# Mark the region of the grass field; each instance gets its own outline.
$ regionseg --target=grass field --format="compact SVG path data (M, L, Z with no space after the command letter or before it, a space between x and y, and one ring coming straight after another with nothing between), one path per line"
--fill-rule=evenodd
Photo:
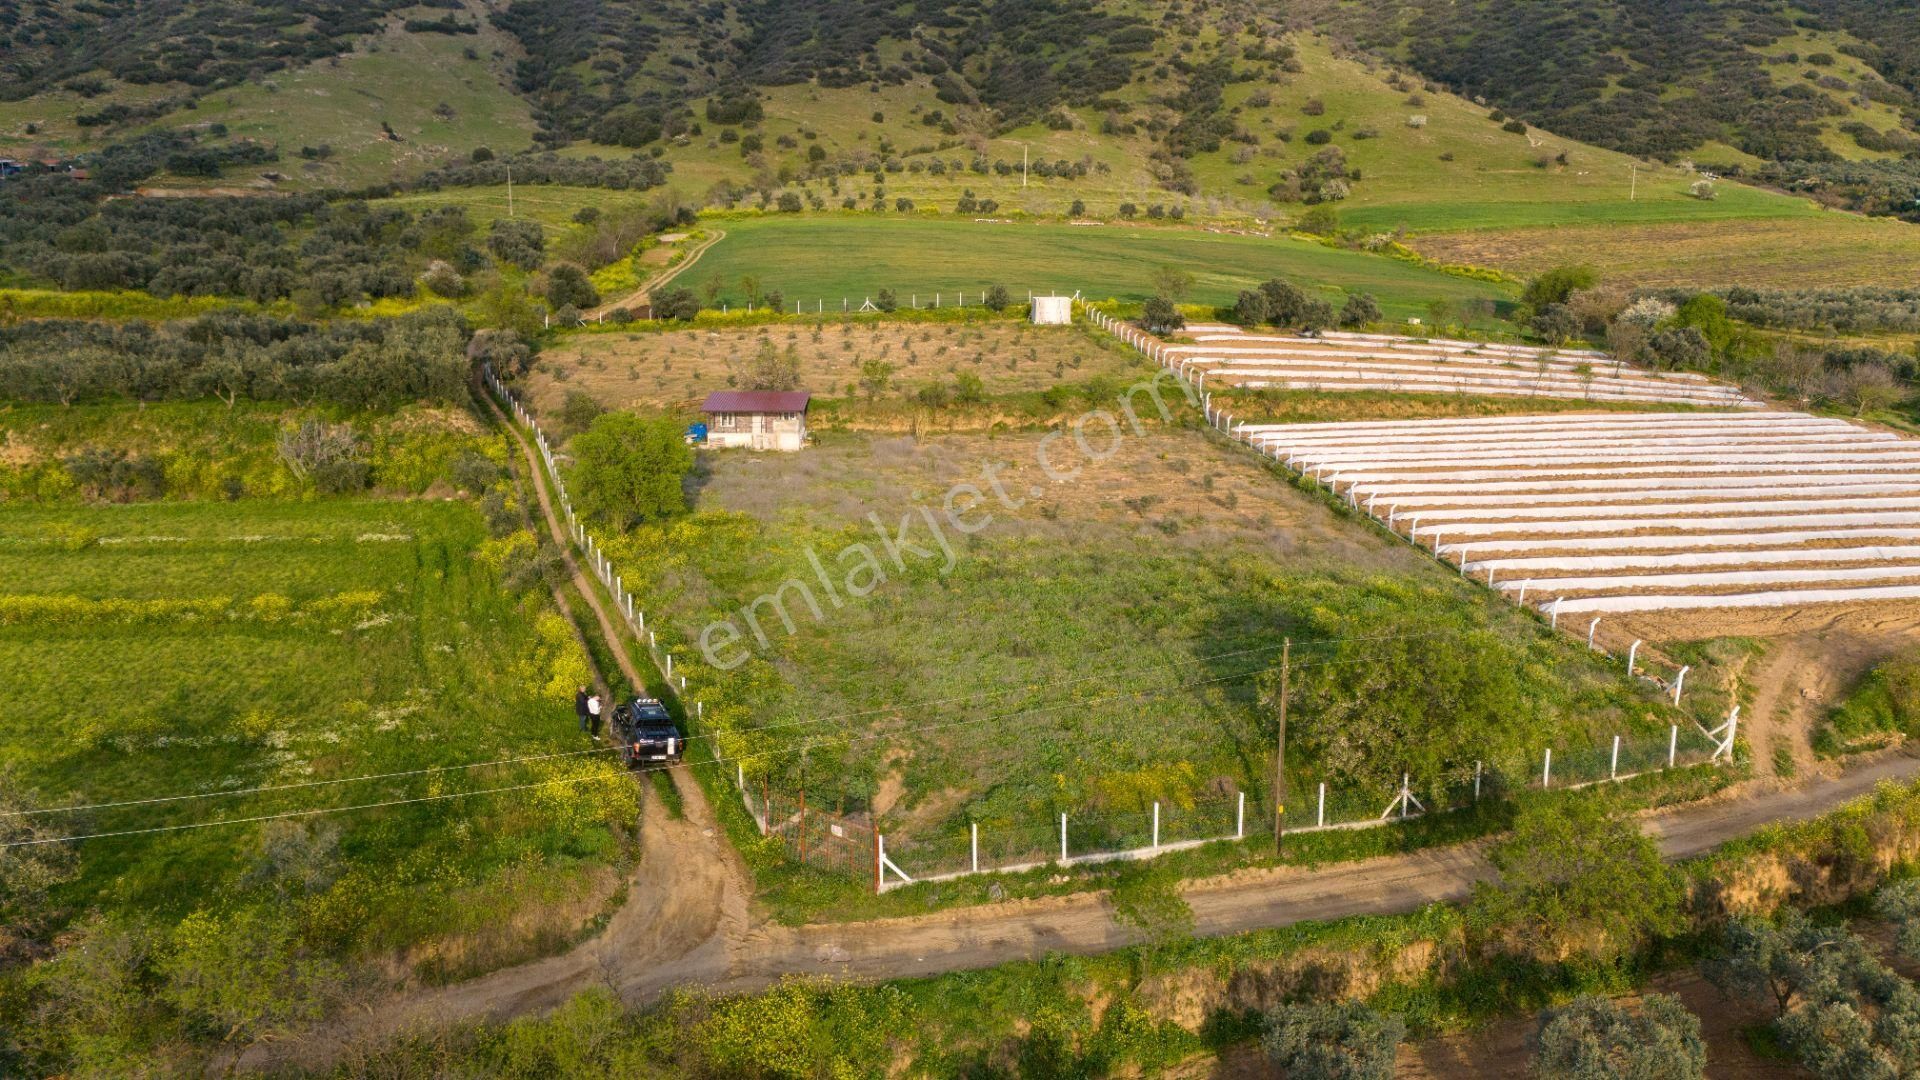
M0 663L13 673L0 713L0 746L26 782L53 805L148 799L184 793L215 797L94 811L61 820L76 834L169 826L528 783L611 768L592 756L463 771L464 764L581 748L568 705L583 661L557 619L500 592L478 550L486 534L473 510L460 503L327 502L160 505L10 511L0 526ZM394 954L422 975L452 976L549 949L599 912L627 855L634 796L624 783L567 786L269 824L252 824L92 841L80 847L80 877L56 893L56 909L74 917L90 908L172 921L197 910L266 906L301 922L309 944L338 959ZM413 770L418 774L292 791L217 796L219 792ZM304 881L286 879L274 845L309 851Z
M1490 283L1450 276L1399 261L1288 238L1224 234L1191 229L1043 224L991 224L945 218L846 216L769 216L712 222L728 233L676 282L696 286L717 279L725 296L740 296L739 279L748 274L805 306L818 298L832 304L848 298L854 307L883 288L892 288L904 306L913 295L930 304L935 293L978 292L995 283L1004 285L1022 302L1027 292L1078 292L1089 298L1143 299L1153 293L1152 273L1159 266L1174 266L1194 275L1192 302L1229 304L1237 292L1274 276L1288 277L1336 299L1348 292L1371 292L1389 318L1420 313L1431 300L1461 301L1506 299L1506 290Z
M1607 280L1621 283L1702 287L1745 285L1791 289L1879 285L1912 280L1920 265L1920 226L1889 219L1867 218L1838 211L1819 211L1810 216L1764 220L1615 224L1564 224L1559 226L1440 231L1410 238L1409 246L1434 259L1503 267L1521 276L1570 262L1591 265Z
M1045 829L1056 811L1139 810L1156 797L1179 807L1245 790L1263 799L1271 726L1255 686L1277 663L1282 636L1307 640L1417 628L1440 635L1486 634L1529 679L1508 728L1468 755L1523 758L1545 740L1567 745L1660 724L1661 706L1563 637L1275 478L1246 457L1191 431L1163 430L1128 438L1115 456L1093 465L1067 441L1022 434L923 439L836 435L802 455L712 454L694 518L609 542L610 556L647 599L652 624L673 641L730 754L778 753L748 760L786 786L805 784L815 805L877 809L901 843L949 837L969 818L992 830ZM951 484L980 480L990 462L1020 507L990 501L991 526L970 536L949 535L954 562L942 573L938 545L916 514L908 539L929 552L884 565L885 580L866 599L822 595L808 551L838 573L852 544L882 545L869 512L891 530L919 504L937 509ZM697 660L702 627L729 617L742 629L752 660L724 674ZM780 596L796 624L791 635L768 606L756 608L769 643L756 644L740 612L794 579L808 584L823 612L817 619L791 586ZM1049 479L1036 460L1045 451L1056 468L1085 467L1069 480ZM1299 759L1300 780L1331 778L1327 762ZM1332 646L1301 646L1295 662L1328 661ZM1334 797L1373 798L1350 773ZM795 742L826 740L797 756Z

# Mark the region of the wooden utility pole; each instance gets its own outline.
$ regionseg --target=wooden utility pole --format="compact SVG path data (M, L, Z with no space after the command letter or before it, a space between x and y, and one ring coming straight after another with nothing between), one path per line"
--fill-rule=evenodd
M1287 795L1284 762L1290 670L1290 637L1283 641L1275 768L1275 822L1276 852L1280 851L1284 827L1284 803Z
M513 191L512 186L511 167L509 164L506 169L507 191L507 198L509 206L509 218L514 217Z

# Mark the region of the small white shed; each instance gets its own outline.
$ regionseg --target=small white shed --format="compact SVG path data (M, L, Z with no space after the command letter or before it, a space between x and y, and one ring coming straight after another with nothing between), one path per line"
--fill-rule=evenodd
M1032 299L1032 322L1037 325L1066 325L1071 323L1072 297L1050 295L1046 296L1034 295Z

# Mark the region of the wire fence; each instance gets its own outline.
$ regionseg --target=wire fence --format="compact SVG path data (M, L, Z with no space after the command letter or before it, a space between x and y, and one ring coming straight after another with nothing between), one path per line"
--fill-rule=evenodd
M1105 861L1148 858L1210 842L1273 834L1271 811L1251 806L1247 794L1161 802L1137 809L1073 809L1048 817L981 821L923 832L893 835L876 828L870 815L849 815L807 802L805 793L777 790L760 780L758 791L740 764L734 762L732 782L763 836L779 838L786 857L799 864L869 882L877 892L918 881ZM1720 726L1673 725L1664 738L1616 736L1593 746L1543 748L1534 760L1474 764L1472 771L1437 779L1403 776L1399 784L1320 781L1309 775L1291 776L1282 821L1287 832L1383 827L1532 789L1577 788L1629 779L1645 773L1732 761L1738 722L1737 706ZM686 676L675 673L672 651L660 648L643 612L588 527L576 516L544 431L488 365L482 368L486 384L534 436L573 542L654 664L670 694L687 689ZM1137 332L1103 317L1098 321L1124 336ZM697 726L704 708L696 701L686 721ZM721 768L728 764L715 747L714 759Z

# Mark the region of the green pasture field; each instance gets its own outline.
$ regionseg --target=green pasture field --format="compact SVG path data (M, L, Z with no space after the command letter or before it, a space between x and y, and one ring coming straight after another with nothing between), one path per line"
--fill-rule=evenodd
M1541 745L1589 746L1614 733L1666 732L1666 708L1597 655L1267 471L1247 456L1192 430L1150 429L1095 466L1065 436L1048 440L1055 465L1086 467L1069 481L1050 479L1036 463L1045 436L1009 433L917 439L834 433L801 455L707 454L692 518L610 539L606 548L678 658L721 748L784 789L806 786L812 806L878 809L891 841L936 843L962 835L968 819L995 836L1049 830L1057 812L1140 811L1154 798L1182 808L1243 790L1260 806L1271 761L1272 715L1255 688L1290 635L1303 669L1334 655L1324 638L1400 632L1489 635L1525 676L1511 727L1465 754L1467 760L1529 761ZM949 533L951 571L916 506L938 511L951 485L981 480L990 462L1019 508L986 498L993 522L969 537ZM825 593L808 551L838 580L856 543L869 545L883 562L885 581L865 596ZM731 619L749 659L718 671L699 652L706 626ZM912 514L908 538L930 554L890 562L870 512L897 537L902 515ZM743 660L721 631L712 659L725 666ZM1292 761L1302 783L1330 774L1303 756ZM763 598L778 593L795 625L791 634ZM768 643L761 647L741 612L752 605ZM818 619L789 581L804 582L822 611ZM1356 779L1344 791L1352 799L1377 794Z
M52 817L70 835L210 824L232 819L580 778L587 781L299 819L87 840L77 847L79 876L52 894L56 926L91 912L171 923L198 911L219 919L245 909L297 925L303 946L340 962L386 959L422 978L449 978L530 957L568 941L604 910L631 855L636 789L598 754L465 770L467 764L582 750L569 705L586 661L559 617L499 589L484 526L470 503L366 500L307 503L259 501L8 509L0 526L0 667L10 673L0 703L0 754L45 806L205 796ZM335 780L340 784L249 794L245 789Z
M854 307L884 288L893 289L903 306L915 297L930 305L938 292L943 302L964 289L973 298L990 285L1002 284L1022 303L1027 292L1079 292L1086 298L1143 299L1153 293L1152 273L1159 266L1174 266L1194 275L1193 303L1230 303L1238 292L1276 275L1300 282L1336 299L1347 292L1371 292L1390 318L1423 312L1430 301L1502 300L1509 293L1492 283L1452 276L1385 257L1332 248L1294 238L1223 234L1191 229L1050 224L991 224L953 218L836 215L744 217L709 222L728 233L675 281L697 289L710 280L720 281L722 298L740 298L739 278L749 275L804 306L822 298L830 305L847 298Z

